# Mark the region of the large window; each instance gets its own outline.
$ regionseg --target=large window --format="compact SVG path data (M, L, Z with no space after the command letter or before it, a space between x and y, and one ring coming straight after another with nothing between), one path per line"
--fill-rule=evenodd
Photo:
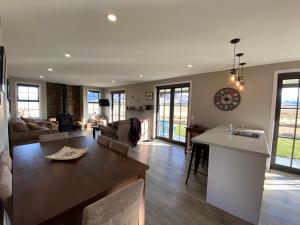
M112 101L111 108L111 118L114 123L114 121L125 120L125 107L126 97L124 89L119 91L115 91L111 92L111 103Z
M28 117L28 116L36 118L40 117L40 103L39 98L40 100L39 93L39 85L29 84L17 84L17 113L19 116Z
M99 106L100 92L98 91L90 91L89 89L88 94L88 114L90 115L99 114Z

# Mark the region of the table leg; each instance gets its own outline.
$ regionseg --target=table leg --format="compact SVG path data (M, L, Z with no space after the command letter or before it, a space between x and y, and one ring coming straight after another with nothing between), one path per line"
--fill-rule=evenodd
M139 179L143 179L144 181L144 188L142 196L142 199L140 208L139 217L139 225L145 225L145 190L146 182L145 171L139 175Z
M189 133L187 129L186 130L185 144L185 155L187 153L188 143L188 133Z
M95 141L95 134L96 130L97 129L93 128L93 138Z

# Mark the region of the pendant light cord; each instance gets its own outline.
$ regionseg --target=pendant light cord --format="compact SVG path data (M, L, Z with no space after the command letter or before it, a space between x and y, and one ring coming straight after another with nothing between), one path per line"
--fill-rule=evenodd
M236 48L236 44L234 44L234 52L233 57L234 55L233 62L234 60L233 69L235 69L235 58Z

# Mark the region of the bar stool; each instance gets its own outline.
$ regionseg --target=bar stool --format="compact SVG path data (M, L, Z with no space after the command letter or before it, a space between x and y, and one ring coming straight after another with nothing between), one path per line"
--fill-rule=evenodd
M192 151L190 160L188 172L186 182L187 185L189 177L190 176L190 172L193 171L194 171L195 176L198 173L207 176L207 173L202 172L198 172L198 170L200 163L202 164L202 168L204 168L204 166L207 166L208 168L209 154L209 145L197 143L193 143L192 147ZM192 168L193 160L195 154L195 159L194 170Z

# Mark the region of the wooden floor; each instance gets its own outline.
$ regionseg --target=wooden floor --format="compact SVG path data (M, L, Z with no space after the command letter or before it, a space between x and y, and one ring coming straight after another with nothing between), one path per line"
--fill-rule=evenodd
M146 181L146 225L243 225L247 223L226 213L212 206L205 202L206 194L206 177L199 174L190 176L188 186L185 182L190 155L185 156L183 147L156 140L152 142L145 142L141 143L130 152L130 156L140 161L149 165L151 169L147 172ZM271 171L266 174L265 190L264 193L260 225L300 225L300 176L296 176L275 171Z

